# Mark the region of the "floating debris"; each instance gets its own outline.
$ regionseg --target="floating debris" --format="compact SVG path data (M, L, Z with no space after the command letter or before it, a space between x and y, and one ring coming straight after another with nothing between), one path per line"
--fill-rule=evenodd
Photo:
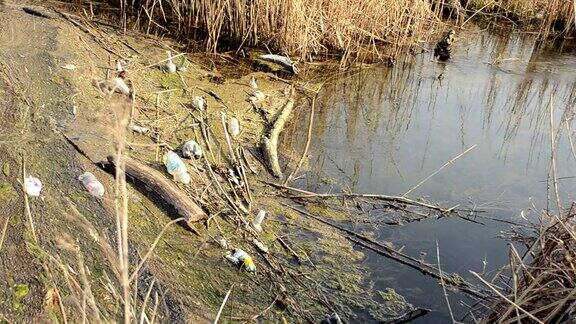
M190 184L191 179L185 164L176 153L172 151L168 151L163 157L163 161L168 173L174 177L174 181L183 183L184 184Z
M238 119L233 117L234 118L229 119L228 122L228 131L232 137L232 138L236 138L240 133L240 124Z
M258 88L257 81L256 83L256 79L253 75L250 80L249 84L252 89L257 90Z
M455 31L454 30L450 30L436 45L435 49L434 50L434 55L436 58L437 56L440 61L444 61L449 60L451 56L452 44L454 40L455 35Z
M268 253L269 251L268 247L267 247L261 242L255 238L254 238L252 242L253 242L256 247L262 252L264 253Z
M32 176L28 176L25 180L24 189L26 193L30 196L36 197L40 196L40 195L42 188L42 184L40 180L39 179Z
M256 268L252 258L244 251L241 249L237 248L232 251L228 251L225 256L228 260L234 263L234 264L243 266L247 271L252 272L256 272Z
M67 70L75 70L78 68L73 64L67 64L60 67Z
M172 56L170 51L166 51L167 57L168 55L168 60L165 64L164 67L164 71L168 73L175 73L177 70L176 64L172 61Z
M99 198L103 197L105 190L103 184L99 181L97 179L93 174L89 172L85 172L78 177L78 180L82 182L87 191L93 196Z
M203 153L201 146L196 142L194 140L190 140L186 142L182 146L181 150L182 152L182 156L186 158L192 158L198 159L202 157Z
M266 215L266 211L264 210L260 210L252 223L252 227L258 232L262 232L262 227L261 225Z
M148 128L136 125L131 125L130 128L133 132L140 134L145 134L151 130Z
M196 109L200 111L204 111L207 107L207 102L204 96L195 96L192 101L192 106Z
M298 69L295 64L289 57L280 55L272 54L267 54L263 55L260 55L260 58L264 60L278 64L285 68L287 70L294 74L298 74Z

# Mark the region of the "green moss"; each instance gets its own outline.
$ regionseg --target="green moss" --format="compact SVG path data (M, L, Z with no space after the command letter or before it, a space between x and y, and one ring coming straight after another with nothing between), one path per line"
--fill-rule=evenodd
M0 182L0 204L4 204L17 197L18 195L16 191L14 189L9 183L4 182Z

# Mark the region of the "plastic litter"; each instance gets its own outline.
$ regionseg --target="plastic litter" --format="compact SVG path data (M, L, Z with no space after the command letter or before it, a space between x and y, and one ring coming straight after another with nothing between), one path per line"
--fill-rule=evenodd
M166 51L168 57L168 61L166 62L164 67L164 71L168 73L175 73L177 70L176 64L172 61L172 56L170 51Z
M262 232L262 227L261 225L266 215L266 211L264 210L260 210L256 216L252 223L252 227L258 232Z
M188 140L190 141L185 142L182 147L181 149L182 153L182 156L186 158L192 158L198 159L202 157L203 153L203 151L201 147L198 143L193 140Z
M25 180L24 191L30 196L36 197L40 196L40 195L42 188L42 184L40 180L39 179L32 176L28 176Z
M67 70L76 70L77 67L73 64L67 64L60 67Z
M131 125L130 128L133 132L140 134L146 134L149 130L149 128L144 127L136 125Z
M266 95L261 91L257 90L249 97L249 101L252 103L257 103L265 99Z
M319 323L324 324L341 324L343 323L341 319L337 313L333 313L333 314L325 316L325 318Z
M253 240L254 245L262 252L264 253L268 253L269 251L268 247L267 247L261 242L255 238Z
M240 180L234 171L234 170L229 168L228 171L228 175L230 180L235 186L240 187L244 185L243 183L244 182Z
M190 184L191 179L185 164L176 153L172 151L168 151L163 157L163 161L165 166L166 166L167 172L173 176L175 181L180 182L184 184Z
M234 263L234 264L243 266L247 271L252 272L256 272L256 268L251 256L249 255L244 251L241 249L237 248L232 251L228 251L226 255L225 256L228 260Z
M200 96L195 96L192 101L192 106L196 109L200 111L204 111L206 109L207 105L206 99L204 97Z
M258 88L257 81L256 83L256 79L253 75L250 80L249 84L252 89L257 90Z
M130 90L130 89L123 79L119 77L115 77L117 78L114 78L114 90L120 93L127 95L129 95L131 91Z
M278 64L282 66L286 69L294 74L298 74L298 69L295 65L295 63L289 58L290 57L273 54L267 54L263 55L260 55L260 58L264 60Z
M85 172L78 177L78 180L81 181L86 189L92 196L100 198L104 196L105 190L103 185L92 173L88 172Z
M240 133L240 125L239 120L235 118L232 118L228 120L228 131L232 137L232 138L236 138Z

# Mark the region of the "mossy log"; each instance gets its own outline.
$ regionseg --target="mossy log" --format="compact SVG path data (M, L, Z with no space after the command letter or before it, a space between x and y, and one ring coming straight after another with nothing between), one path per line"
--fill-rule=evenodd
M164 174L136 160L126 157L125 160L125 170L126 174L140 181L156 193L169 204L175 208L178 212L184 218L188 225L207 219L206 213L174 184L171 180L166 178ZM107 157L110 164L115 162L114 157Z

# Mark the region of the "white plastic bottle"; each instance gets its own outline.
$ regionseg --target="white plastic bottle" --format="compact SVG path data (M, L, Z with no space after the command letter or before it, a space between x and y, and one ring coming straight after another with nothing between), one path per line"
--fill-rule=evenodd
M163 158L164 165L166 166L167 172L173 176L175 181L180 182L184 184L190 184L191 179L185 164L176 153L172 151L168 151Z
M82 182L87 191L93 196L99 198L103 197L105 190L103 185L93 174L89 172L85 172L78 177L78 180Z

